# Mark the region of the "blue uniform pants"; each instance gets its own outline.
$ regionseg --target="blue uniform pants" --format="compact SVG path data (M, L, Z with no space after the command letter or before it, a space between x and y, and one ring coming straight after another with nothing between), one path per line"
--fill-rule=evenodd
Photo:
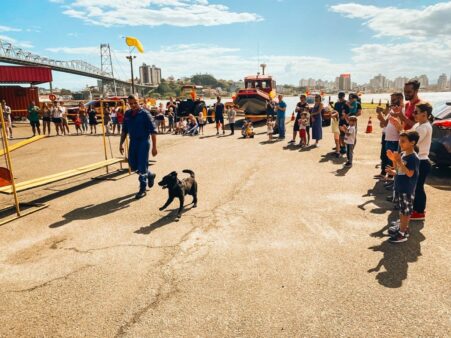
M129 148L129 163L131 170L136 172L139 176L140 191L146 191L147 180L150 173L148 166L149 157L150 143L149 139L139 140L141 139L136 140L132 139L131 138Z

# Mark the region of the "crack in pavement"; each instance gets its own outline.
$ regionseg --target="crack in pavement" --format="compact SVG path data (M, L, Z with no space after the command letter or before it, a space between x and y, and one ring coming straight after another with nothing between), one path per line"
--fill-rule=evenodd
M198 230L202 230L205 234L214 229L218 229L220 221L224 220L224 213L223 209L231 204L237 199L238 195L246 189L248 185L244 185L240 182L249 182L250 178L258 172L257 165L244 175L244 178L237 180L238 183L234 185L228 194L226 194L227 203L220 201L209 210L214 217L206 216L197 216L191 215L187 217L190 221L192 227L181 239L174 247L179 248L165 261L160 263L166 271L162 271L163 282L157 290L154 300L133 313L130 319L120 326L116 333L115 337L121 337L127 334L127 331L135 324L139 323L143 315L151 309L156 307L164 301L170 298L179 291L173 277L167 277L174 275L176 261L178 256L182 249L181 247L183 243L188 241L193 233ZM186 256L193 256L200 248L208 243L208 239L203 243L199 243L199 238L196 238L191 248L183 253ZM206 225L201 224L195 224L194 222L199 219L202 221L206 219L211 219ZM195 259L202 260L208 255L208 249L205 254ZM239 210L235 208L233 210Z
M79 253L91 253L94 251L108 250L109 249L121 247L141 247L151 249L158 249L175 248L178 246L176 245L157 246L153 246L142 244L119 244L117 245L113 245L104 247L85 249L87 250L82 250L75 247L60 248L60 249L72 251Z
M36 289L44 287L58 280L65 280L69 278L70 276L86 269L90 267L92 267L95 265L85 265L75 270L70 272L66 275L55 278L29 288L18 290L10 290L6 292L10 292L19 293L24 292L30 292L36 290Z

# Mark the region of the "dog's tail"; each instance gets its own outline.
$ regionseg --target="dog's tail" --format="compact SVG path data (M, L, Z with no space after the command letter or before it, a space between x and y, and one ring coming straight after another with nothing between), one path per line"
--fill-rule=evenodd
M193 178L195 178L195 174L192 170L186 169L182 171L185 173L191 174L189 175Z

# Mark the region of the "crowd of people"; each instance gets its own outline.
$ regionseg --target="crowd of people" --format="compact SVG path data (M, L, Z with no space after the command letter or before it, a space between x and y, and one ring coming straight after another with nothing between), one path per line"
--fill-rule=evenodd
M431 118L432 108L431 104L421 101L418 95L420 83L414 79L405 84L404 93L398 92L391 95L390 101L384 108L381 104L376 110L378 120L382 129L380 160L381 172L374 177L384 181L384 186L392 192L388 198L400 214L400 219L389 227L390 242L397 243L406 241L409 236L409 221L425 220L426 206L425 180L431 169L429 158L432 134ZM299 147L307 147L313 139L315 148L323 138L323 123L325 119L330 119L331 134L334 141L334 157L347 156L345 166L349 167L353 165L354 152L357 142L358 128L362 107L358 95L351 93L347 101L345 93L340 92L336 103L324 104L321 95L316 95L313 107L309 106L306 95L301 95L293 114L293 134L289 144L294 145L299 134ZM168 133L191 136L203 135L207 120L202 108L194 114L178 115L178 103L171 98L165 106L161 102L156 109L148 109L146 105L135 100L131 100L152 117L155 128L151 134ZM70 133L68 112L62 103L56 102L50 104L44 103L41 109L32 101L28 109L28 119L34 135L41 134L40 120L42 117L43 135L50 135L52 122L58 135L66 135ZM269 140L273 140L277 134L279 140L285 139L286 118L287 104L283 101L283 96L279 94L277 102L270 102L266 127ZM216 135L225 134L225 117L227 118L231 136L234 135L237 107L233 104L226 106L221 102L222 98L218 97L212 108L216 131ZM97 134L98 113L93 105L87 107L80 102L76 116L72 117L77 134L90 133ZM104 122L107 134L121 134L125 113L121 106L106 106L104 110ZM11 108L3 101L1 103L8 137L13 138L12 128ZM253 138L255 134L252 121L245 120L241 128L241 137L246 138ZM126 112L131 109L127 102Z

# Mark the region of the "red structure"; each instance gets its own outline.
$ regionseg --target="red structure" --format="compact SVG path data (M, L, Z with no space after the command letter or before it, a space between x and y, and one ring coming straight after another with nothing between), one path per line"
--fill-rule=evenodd
M0 66L0 83L28 83L32 85L36 85L44 83L52 82L52 73L50 68L44 67L12 66Z
M15 84L27 83L31 85L28 88L19 86L0 86L0 100L5 100L8 106L10 106L12 110L12 118L19 118L27 115L27 109L31 101L35 101L36 104L39 104L39 99L38 88L32 86L53 81L51 69L46 67L10 66L0 66L0 83Z

